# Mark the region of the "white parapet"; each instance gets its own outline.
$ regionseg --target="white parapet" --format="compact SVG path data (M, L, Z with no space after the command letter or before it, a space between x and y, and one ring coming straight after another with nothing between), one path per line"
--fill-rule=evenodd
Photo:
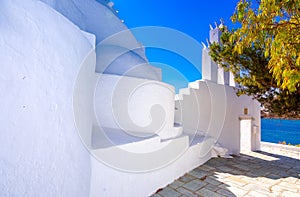
M217 83L218 81L218 65L214 62L212 60L210 56L209 55L209 48L203 48L202 53L202 79Z
M183 126L184 133L188 133L192 134L201 131L211 136L223 146L229 150L229 153L236 154L240 153L240 136L244 137L252 144L253 150L259 150L260 132L260 103L248 96L242 96L238 97L232 87L215 83L207 80L197 81L193 82L189 89L190 94L186 95L181 93L176 97L181 98L176 101L175 122ZM247 108L249 112L255 119L252 121L253 131L255 130L255 135L251 136L241 136L244 134L240 130L240 125L239 118L245 108Z
M119 156L119 162L114 162L120 166L118 167L114 166L109 163L105 163L96 157L92 157L91 164L92 171L91 175L91 190L90 197L94 197L103 196L112 197L120 195L127 197L132 197L149 196L155 193L159 189L164 187L171 183L175 180L196 167L204 163L211 158L211 151L207 152L200 157L200 154L204 148L203 145L207 139L204 139L189 147L189 136L183 136L178 138L162 142L160 144L154 141L141 141L143 142L129 144L122 147L115 147L110 150L95 150L94 154L99 154L100 158L103 156L109 159L112 155L110 151L114 151L115 160ZM144 152L144 154L135 155L129 151L145 150L149 151L149 146L157 149L151 152ZM122 151L122 148L126 148L127 151ZM156 170L152 168L156 166Z
M114 128L119 128L137 134L144 135L157 134L163 139L173 138L180 135L180 131L178 128L174 128L174 120L175 100L174 102L175 91L173 86L157 81L131 77L103 74L99 76L99 80L95 92L95 106L98 123L103 127Z
M229 72L226 72L223 67L219 66L218 69L218 84L225 85L229 85L230 76Z
M234 76L232 72L229 72L229 86L236 87L236 82L235 84Z

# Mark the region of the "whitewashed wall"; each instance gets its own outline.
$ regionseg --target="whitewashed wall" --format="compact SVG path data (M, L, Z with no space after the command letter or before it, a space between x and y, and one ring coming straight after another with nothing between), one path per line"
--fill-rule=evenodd
M157 80L161 81L161 71L160 69L149 65L145 53L144 49L125 25L121 21L114 10L109 7L104 1L101 3L94 0L41 0L56 10L71 21L81 29L87 32L94 34L96 37L96 44L108 45L112 46L121 47L128 49L125 54L120 54L119 56L115 56L112 63L104 66L97 63L96 70L98 72L110 74L122 75ZM98 54L98 49L103 48L99 46L96 50ZM137 68L140 72L134 72ZM109 50L109 54L114 51Z
M198 156L202 149L202 144L197 144L193 146L189 147L188 141L185 137L181 137L171 141L171 145L169 146L170 150L164 149L148 153L152 155L150 159L148 156L144 162L140 161L143 167L159 163L164 164L159 166L160 168L156 169L148 168L150 170L137 173L133 171L126 171L126 169L116 170L109 167L92 156L92 166L91 189L91 197L105 196L106 197L113 197L121 195L131 197L149 196L155 193L157 190L166 186L193 169L204 163L211 158L210 152L200 157ZM180 157L174 157L170 161L172 162L165 163L166 160L169 159L172 154L177 151L181 151ZM153 145L143 141L143 146L148 147L153 147ZM133 162L136 160L127 160L123 159L123 162L118 164L126 163ZM140 163L133 163L129 166L135 166ZM167 140L162 143L169 143Z
M0 32L1 36L0 41L0 95L0 134L0 196L88 196L90 192L90 155L83 145L77 132L74 121L72 96L75 80L81 63L87 54L93 47L90 42L80 30L68 20L46 5L38 1L9 0L0 2Z
M121 55L113 60L109 74L94 74L98 54L90 51L95 48L94 43L99 42L111 35L127 28L108 7L91 0L43 0L47 5L40 1L30 0L8 0L0 2L1 19L0 24L0 58L1 62L0 85L1 100L0 127L1 134L0 143L0 195L7 196L114 196L121 194L125 196L144 196L149 195L210 158L210 152L203 151L202 144L190 144L188 137L184 136L170 140L165 139L176 137L181 134L180 127L174 127L174 88L166 84L156 81L161 79L160 71L148 65L142 49ZM200 82L195 89L187 89L182 92L182 105L177 106L176 120L185 127L188 135L195 130L208 132L211 137L204 140L216 139L233 153L239 151L238 117L245 106L249 108L249 113L254 115L256 124L260 126L259 112L256 105L247 98L241 99L236 97L230 88L209 82ZM122 172L91 157L86 148L91 148L92 130L96 123L93 111L94 106L101 126L113 129L119 127L142 134L159 134L148 142L143 140L138 146L134 142L126 147L137 152L147 150L151 153L156 148L169 143L174 145L154 157L148 157L166 168L152 169L146 173ZM117 47L130 48L140 46L129 32L112 41ZM169 163L164 160L175 150L185 154L181 157L176 157ZM117 76L126 75L128 71L134 70L137 65L142 65L131 77ZM120 158L119 159L130 167L139 164ZM87 67L80 67L88 53ZM129 47L126 42L119 42L124 37L130 40ZM105 150L95 149L93 153L105 153ZM124 64L125 70L118 69ZM116 155L108 154L109 158Z
M229 150L230 153L236 154L240 152L240 126L239 117L243 115L244 111L244 108L248 108L248 114L254 117L253 125L258 125L257 129L256 142L260 137L260 104L255 100L247 96L243 96L237 97L232 87L218 84L208 81L198 81L190 83L190 87L180 92L178 99L176 102L175 121L177 123L182 124L184 132L194 134L198 131L202 132L206 135L211 136L218 142ZM259 150L259 145L258 143L256 149Z
M104 127L111 128L120 128L129 131L139 132L141 134L157 134L163 138L169 138L174 137L179 134L173 129L174 125L174 98L175 92L174 87L164 83L156 81L130 77L104 74L99 76L99 80L95 92L95 108L99 124Z

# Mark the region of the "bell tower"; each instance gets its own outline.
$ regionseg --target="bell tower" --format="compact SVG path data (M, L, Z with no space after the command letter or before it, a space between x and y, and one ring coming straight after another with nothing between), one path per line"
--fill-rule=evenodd
M224 27L222 21L220 25L219 26L216 22L215 24L215 28L213 28L210 24L209 39L208 41L207 39L207 46L203 43L202 43L204 47L202 51L202 79L204 80L208 80L219 84L226 85L235 86L234 78L233 77L233 73L224 71L224 68L216 64L211 58L209 54L210 49L209 48L211 44L215 42L220 44L220 41L222 33L220 28Z

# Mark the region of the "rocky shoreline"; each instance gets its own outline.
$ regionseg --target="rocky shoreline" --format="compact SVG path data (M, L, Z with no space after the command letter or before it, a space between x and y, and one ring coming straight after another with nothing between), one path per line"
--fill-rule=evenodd
M267 112L261 111L261 118L268 119L276 119L291 120L300 120L300 116L296 117L286 116L281 116Z

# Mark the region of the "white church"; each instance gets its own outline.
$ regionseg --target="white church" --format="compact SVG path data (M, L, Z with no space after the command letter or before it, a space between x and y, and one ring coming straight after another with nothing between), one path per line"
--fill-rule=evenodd
M101 0L2 0L0 4L0 62L1 67L0 80L0 133L0 196L121 196L149 196L215 156L237 155L242 151L260 150L260 103L247 96L236 97L234 79L231 73L226 72L211 60L208 45L197 52L202 58L202 79L190 83L176 95L174 86L162 82L162 71L148 62L144 48L117 15L112 2ZM219 42L221 34L218 26L210 29L209 42Z

